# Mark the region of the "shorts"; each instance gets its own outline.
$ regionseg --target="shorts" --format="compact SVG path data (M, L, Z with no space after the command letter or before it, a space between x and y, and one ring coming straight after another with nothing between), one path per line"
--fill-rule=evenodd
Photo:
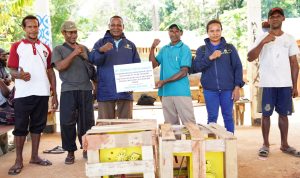
M263 87L262 96L262 115L266 117L268 117L272 115L274 109L275 107L275 111L280 115L283 116L291 115L292 111L292 88L290 87L277 87L279 88L274 87L268 88L270 87Z
M13 135L18 136L25 136L30 132L36 134L41 134L46 125L48 110L48 102L49 96L29 96L27 97L19 98L15 98L14 108L15 110L15 127L13 133Z

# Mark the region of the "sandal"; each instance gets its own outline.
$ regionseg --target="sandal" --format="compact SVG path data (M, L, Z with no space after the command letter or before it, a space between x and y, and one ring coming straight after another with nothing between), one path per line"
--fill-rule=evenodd
M65 152L65 150L60 146L56 146L55 148L48 150L44 150L43 153L50 154L60 154Z
M74 155L72 156L73 155L68 155L65 159L65 164L71 165L69 164L74 164L75 160L75 156Z
M259 149L259 151L258 155L262 157L268 157L269 153L269 147L268 147L264 145Z
M37 161L32 161L28 162L31 164L35 164L43 166L51 166L52 164L53 163L46 159L41 159Z
M280 150L284 153L297 157L300 157L300 151L298 151L294 148L293 147L289 147L285 149L281 147Z
M20 166L17 166L15 165L11 167L8 172L9 175L16 175L20 173L21 173L23 166L24 165Z

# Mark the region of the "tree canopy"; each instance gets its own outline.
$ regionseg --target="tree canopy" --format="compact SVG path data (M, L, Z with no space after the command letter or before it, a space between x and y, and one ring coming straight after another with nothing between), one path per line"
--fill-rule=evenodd
M20 39L23 35L23 31L21 25L21 21L23 17L32 12L32 8L33 0L0 0L0 47L2 48L9 49L12 42L13 42Z
M242 0L145 0L137 0L133 1L121 0L63 0L51 0L50 7L52 29L52 36L53 46L62 43L63 39L60 30L61 24L66 20L72 20L76 22L79 29L79 40L87 37L89 32L102 30L106 30L109 18L114 15L119 15L123 17L125 22L125 29L128 31L147 31L158 30L162 31L166 30L169 25L173 23L178 23L182 25L185 30L195 31L202 35L206 33L205 27L207 22L212 19L219 18L223 25L224 29L223 34L229 42L237 47L242 58L246 55L247 34L246 13L246 1ZM26 15L32 13L32 5L35 0L0 0L0 46L8 49L11 43L21 38L23 34L22 29L20 26L22 18ZM288 0L282 1L262 0L262 19L266 19L270 8L279 6L284 9L286 17L299 17L300 9L300 0Z

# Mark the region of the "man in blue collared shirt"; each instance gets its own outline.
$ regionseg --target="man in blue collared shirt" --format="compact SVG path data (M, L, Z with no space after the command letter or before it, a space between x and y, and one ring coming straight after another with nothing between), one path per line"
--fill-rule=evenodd
M182 28L176 24L172 24L169 28L169 36L171 41L170 44L166 45L161 49L155 58L154 51L160 41L159 39L155 39L151 47L149 58L149 61L151 61L154 68L160 65L160 80L155 84L159 89L158 94L162 99L163 115L164 113L165 123L180 124L179 117L183 124L189 122L195 123L194 112L193 108L189 81L187 76L188 70L191 67L192 59L190 48L181 41L181 37L183 33Z

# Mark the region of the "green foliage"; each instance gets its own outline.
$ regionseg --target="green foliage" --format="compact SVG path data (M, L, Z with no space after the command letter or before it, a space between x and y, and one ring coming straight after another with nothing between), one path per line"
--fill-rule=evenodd
M224 12L220 17L220 21L222 22L223 30L222 35L226 38L227 42L233 44L237 49L242 62L244 67L246 67L247 63L246 57L247 55L248 38L247 37L247 24L246 7L242 7L244 8L240 8L233 10L224 11Z
M124 4L125 8L123 13L126 14L126 28L131 31L149 31L153 28L152 27L151 10L149 10L149 4L142 1L128 1L128 4Z
M277 1L269 0L262 0L262 17L263 19L267 19L267 16L270 9L274 7L280 7L284 10L286 18L287 17L299 17L300 13L300 0L281 0Z
M57 0L51 0L50 10L51 14L51 22L52 40L52 46L55 46L59 44L63 43L64 39L62 35L60 30L62 23L66 20L68 20L71 14L73 8L75 8L76 4L75 5L76 0L63 0L65 1Z
M244 7L245 5L245 1L243 0L218 0L218 5L220 6L220 10L222 14L224 10L232 10Z
M246 4L247 1L241 0L145 0L144 1L138 0L134 1L120 0L109 1L89 0L88 2L83 0L51 0L50 5L53 47L65 41L60 31L61 24L66 20L72 20L76 22L79 30L79 40L85 39L90 31L106 30L109 18L114 15L119 15L123 17L126 31L149 31L153 30L155 12L153 7L157 8L159 19L158 25L160 30L166 30L169 25L173 23L178 23L182 25L185 30L196 31L201 35L206 34L206 24L210 19L220 18L224 28L223 34L229 42L236 46L242 59L244 64L246 64L247 43ZM31 6L35 0L0 0L0 47L9 48L10 43L20 39L23 34L22 28L20 26L21 21L24 16L32 12ZM278 6L283 8L287 17L298 17L300 12L300 0L282 0L278 1L268 0L262 0L262 15L265 19L270 8ZM88 3L89 12L82 12L82 7Z
M9 49L11 44L12 43L22 38L24 33L21 27L21 22L23 18L24 17L29 14L32 13L32 6L33 0L0 0L0 47L2 48Z
M162 4L164 4L164 6L160 7L160 19L161 23L160 26L160 30L164 30L168 28L168 26L172 24L173 23L177 23L181 24L184 29L192 31L192 30L196 30L198 31L201 26L201 13L199 3L193 0L187 0L183 1L179 0L162 0Z

